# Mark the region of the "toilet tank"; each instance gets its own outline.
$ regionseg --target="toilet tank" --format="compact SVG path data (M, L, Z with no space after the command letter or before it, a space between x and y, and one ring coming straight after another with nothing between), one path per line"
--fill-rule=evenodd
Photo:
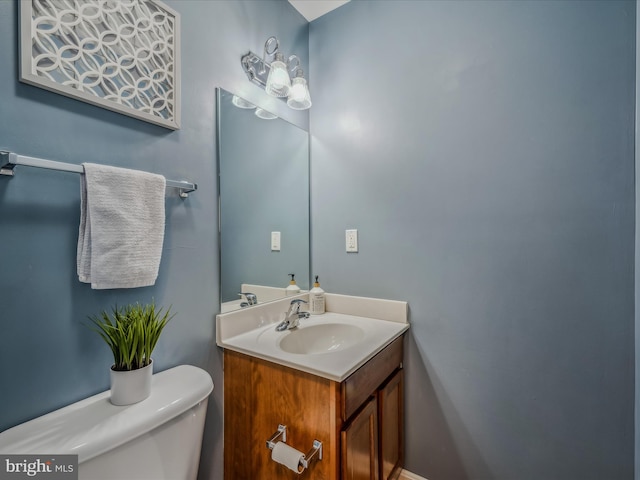
M208 372L194 366L182 365L153 375L151 395L141 402L126 406L111 405L108 390L0 433L0 454L78 454L79 480L196 480L208 397L214 387Z

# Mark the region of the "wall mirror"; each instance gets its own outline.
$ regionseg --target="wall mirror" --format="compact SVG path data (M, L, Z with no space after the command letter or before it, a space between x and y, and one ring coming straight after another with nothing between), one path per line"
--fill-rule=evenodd
M309 194L309 133L225 90L217 88L217 103L220 242L220 293L222 313L244 307L252 301L239 293L255 294L258 304L284 297L290 279L289 274L293 273L298 286L303 290L308 290L310 281ZM279 232L279 247L273 244L273 232Z

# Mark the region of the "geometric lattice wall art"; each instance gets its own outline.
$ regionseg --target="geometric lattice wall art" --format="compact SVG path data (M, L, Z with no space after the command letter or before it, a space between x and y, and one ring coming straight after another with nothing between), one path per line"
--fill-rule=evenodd
M20 81L175 130L180 128L180 107L179 14L158 0L21 0L20 5Z

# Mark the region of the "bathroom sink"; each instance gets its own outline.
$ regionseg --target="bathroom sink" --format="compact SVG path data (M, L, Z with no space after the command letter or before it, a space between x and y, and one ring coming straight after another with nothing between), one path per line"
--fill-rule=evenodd
M315 325L296 328L288 331L281 339L278 345L279 348L286 352L294 354L321 354L339 351L350 347L356 344L364 338L365 333L363 329L357 326L348 324L332 323Z
M336 381L341 382L409 328L406 318L406 303L402 302L367 299L367 303L373 302L373 308L361 309L363 313L372 312L395 320L389 320L328 311L323 314L301 318L298 326L290 330L278 331L275 327L282 322L292 299L286 298L217 316L217 344L223 348ZM333 294L331 298L334 304L340 306L343 297ZM301 295L302 299L309 298Z

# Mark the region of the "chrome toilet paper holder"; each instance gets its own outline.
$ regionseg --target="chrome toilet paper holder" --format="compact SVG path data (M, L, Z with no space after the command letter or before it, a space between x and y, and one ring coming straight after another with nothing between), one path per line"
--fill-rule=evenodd
M310 463L313 457L317 455L317 460L322 460L323 456L323 446L321 441L314 439L312 447L307 453L303 455L299 463L302 468L305 469L309 468ZM287 429L286 425L279 424L276 432L274 432L270 439L265 442L268 449L272 450L279 441L286 443L286 437Z
M277 442L280 441L286 443L286 432L287 428L285 425L279 424L276 432L272 435L270 439L266 441L266 445L268 449L272 450Z
M313 444L310 450L303 457L300 462L300 463L305 469L309 467L309 463L316 454L318 455L317 459L321 461L323 456L322 447L322 442L314 439Z

